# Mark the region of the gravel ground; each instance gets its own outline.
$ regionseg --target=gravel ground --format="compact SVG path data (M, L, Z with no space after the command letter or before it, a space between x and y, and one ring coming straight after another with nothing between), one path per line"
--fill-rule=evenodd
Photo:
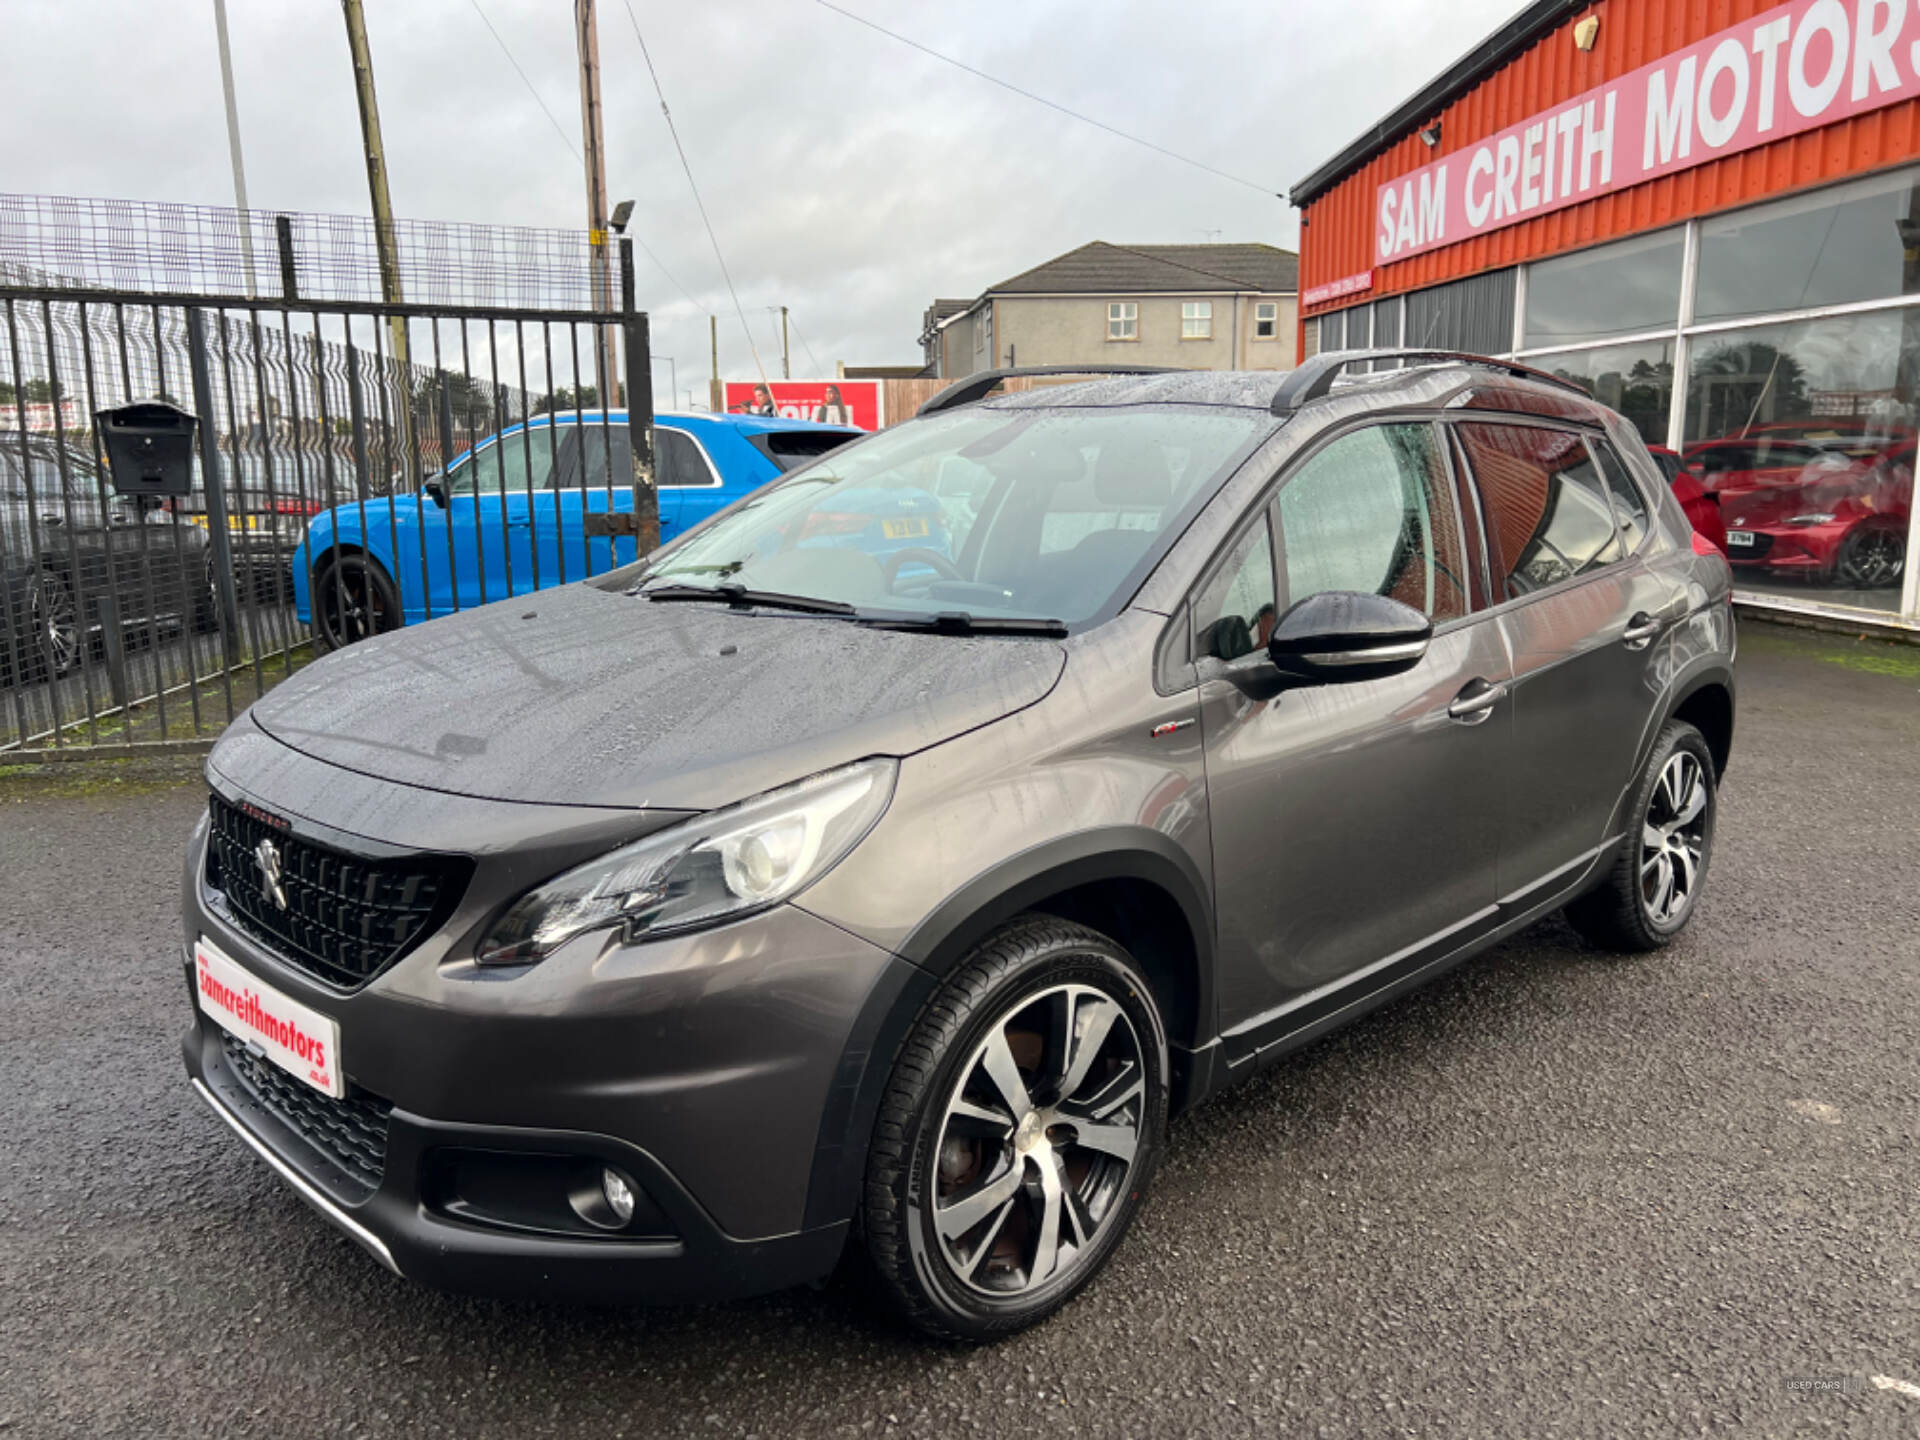
M1920 1434L1920 1393L1875 1385L1873 1376L1920 1386L1920 1235L1915 1100L1920 1088L1920 652L1747 625L1739 727L1710 888L1687 938L1656 957L1628 963L1588 951L1558 922L1540 927L1300 1055L1178 1124L1154 1197L1108 1273L1081 1301L1041 1329L986 1350L932 1347L894 1333L845 1284L704 1310L551 1310L450 1298L391 1278L314 1216L190 1097L177 1053L188 1001L177 960L177 850L203 798L191 778L110 768L0 778L0 1073L6 1128L0 1155L0 1434L100 1436L1004 1434L1042 1424L1052 1435ZM1848 1382L1846 1391L1792 1389L1811 1376Z

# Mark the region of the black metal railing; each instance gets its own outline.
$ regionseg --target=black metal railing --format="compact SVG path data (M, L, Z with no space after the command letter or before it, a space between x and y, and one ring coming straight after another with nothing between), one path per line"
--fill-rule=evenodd
M387 629L614 568L657 532L653 499L647 315L637 307L628 242L614 245L619 310L591 309L597 251L582 234L418 225L408 229L401 274L409 299L381 301L366 225L324 217L249 216L260 295L247 295L230 252L233 212L134 207L0 195L0 760L82 747L203 747L257 695L323 650ZM164 500L117 495L95 434L96 411L157 396L192 410L200 423L192 493ZM561 496L590 480L597 496Z

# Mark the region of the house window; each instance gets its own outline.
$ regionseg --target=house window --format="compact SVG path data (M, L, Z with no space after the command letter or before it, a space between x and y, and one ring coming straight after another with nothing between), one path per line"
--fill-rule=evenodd
M1278 307L1276 302L1258 302L1255 308L1255 339L1270 340L1276 338L1278 333Z
M1211 303L1207 301L1182 302L1182 339L1211 339Z
M1108 340L1138 340L1138 307L1136 302L1111 302L1108 307Z

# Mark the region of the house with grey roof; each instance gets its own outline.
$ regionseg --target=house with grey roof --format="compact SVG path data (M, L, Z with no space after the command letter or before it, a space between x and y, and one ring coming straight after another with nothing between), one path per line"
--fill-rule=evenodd
M921 339L930 375L952 379L994 367L1076 364L1141 364L1196 369L1283 370L1295 366L1299 267L1295 252L1264 244L1122 245L1096 240L990 287L972 301L939 299L925 312Z

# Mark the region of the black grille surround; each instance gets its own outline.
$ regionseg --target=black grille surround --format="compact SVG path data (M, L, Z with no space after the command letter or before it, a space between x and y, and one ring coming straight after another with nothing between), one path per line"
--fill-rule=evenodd
M363 1200L378 1190L384 1171L391 1103L352 1089L345 1099L335 1099L298 1080L250 1049L237 1037L222 1031L224 1065L241 1090L328 1159Z
M290 964L336 987L352 989L374 978L447 920L471 878L474 863L467 857L416 853L386 859L359 855L302 838L215 795L211 797L206 882L230 920ZM262 841L271 841L278 858L283 908L267 891L257 853Z

